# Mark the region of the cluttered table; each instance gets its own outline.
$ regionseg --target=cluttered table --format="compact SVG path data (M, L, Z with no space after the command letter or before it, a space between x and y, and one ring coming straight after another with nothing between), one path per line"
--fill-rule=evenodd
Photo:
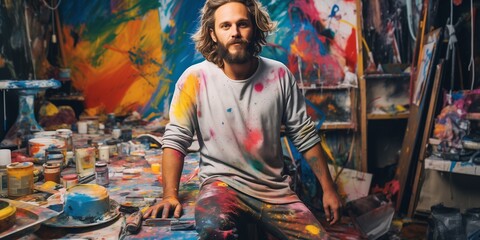
M17 207L17 224L5 231L0 231L0 238L7 237L26 239L55 239L59 238L66 239L197 239L197 234L194 227L194 207L196 195L198 191L199 183L197 175L199 154L194 152L186 155L179 194L184 210L182 217L178 219L142 219L140 229L136 231L127 231L126 224L129 218L133 214L140 212L161 199L163 195L161 173L161 165L162 151L158 149L151 149L138 154L111 157L108 162L108 169L109 183L106 187L110 200L110 211L103 217L93 222L89 221L72 220L67 216L69 220L65 220L63 209L57 207L62 204L63 196L66 190L59 184L53 187L41 182L35 183L35 193L18 198L2 199L14 203ZM76 170L70 166L62 170L62 175L68 174ZM96 184L95 178L85 179L84 184ZM50 218L39 223L39 218ZM26 222L25 217L34 219ZM42 191L50 186L51 190Z

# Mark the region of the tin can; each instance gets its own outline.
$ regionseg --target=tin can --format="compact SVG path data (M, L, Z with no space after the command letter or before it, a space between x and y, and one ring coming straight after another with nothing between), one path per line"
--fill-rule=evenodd
M65 155L66 153L64 149L61 149L55 148L53 149L49 149L45 150L45 163L56 163L60 164L60 167L63 167L65 162Z
M33 175L34 168L33 163L29 162L17 163L18 162L7 165L8 194L11 197L19 197L34 193L33 192L33 181L34 173Z
M72 187L78 184L78 175L76 174L67 174L62 177L62 181L65 189L66 188Z
M108 171L108 167L106 162L100 161L95 164L95 172L96 182L98 185L107 186L109 185L109 178Z
M7 174L7 172L6 165L0 165L0 194L3 195L8 193Z
M68 151L72 151L73 149L73 136L72 138L73 132L69 129L57 129L56 132L58 137L64 140L66 144L66 150Z
M43 165L44 169L44 180L45 182L50 181L52 181L56 183L60 183L60 171L61 173L60 166L61 166L60 163L46 163Z
M109 161L109 157L110 153L109 146L105 146L103 145L98 147L98 151L99 157L97 158L101 161L109 162L107 161Z
M109 148L109 153L110 157L112 157L118 155L118 146L121 142L119 140L111 139L112 140L107 140L106 143Z

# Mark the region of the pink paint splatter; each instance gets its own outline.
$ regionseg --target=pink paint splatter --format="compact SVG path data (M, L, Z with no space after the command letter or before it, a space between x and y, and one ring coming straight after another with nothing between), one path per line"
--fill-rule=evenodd
M254 87L257 92L261 92L264 88L263 84L261 83L256 83Z
M213 139L215 137L215 133L213 129L210 129L210 135Z

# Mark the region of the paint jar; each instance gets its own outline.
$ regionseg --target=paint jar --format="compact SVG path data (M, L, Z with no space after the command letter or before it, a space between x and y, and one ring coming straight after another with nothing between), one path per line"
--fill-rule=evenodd
M76 123L78 124L77 125L78 133L81 134L86 134L88 132L88 128L87 123L86 121L80 121Z
M108 171L108 167L106 162L100 161L102 162L97 162L95 165L95 170L96 184L103 186L108 186L109 184L109 178Z
M122 130L118 128L114 128L113 130L112 128L112 137L115 139L119 139L121 137L122 131Z
M67 167L71 164L69 163L73 163L75 162L74 153L73 151L67 151L65 156L65 160L64 167Z
M60 183L60 171L61 173L60 166L62 166L58 163L46 163L43 165L44 169L44 180L45 182L50 181L52 181L56 183Z
M33 180L34 176L33 171L34 171L34 167L32 162L25 162L21 163L15 162L7 165L8 191L8 196L13 197L20 197L34 193L33 192L33 186L34 188Z
M74 186L78 184L78 175L76 174L67 174L62 177L62 181L64 188L68 188Z
M11 163L11 150L7 149L0 149L0 165L6 166L7 165Z
M151 169L154 174L159 174L160 172L161 165L158 163L155 163L151 164Z
M114 113L109 113L105 122L105 128L104 132L107 134L111 134L112 132L112 131L116 125L116 118Z
M65 142L67 151L72 151L73 147L73 137L72 139L73 132L69 129L58 129L57 131L56 129L57 137L64 140Z
M110 152L109 146L103 146L103 145L98 147L98 151L99 157L98 156L99 161L109 162L109 158Z
M93 174L94 174L95 164L95 148L87 146L86 147L82 147L78 148L75 149L75 160L77 173L82 177L83 176L87 176Z
M118 146L121 142L119 140L111 139L112 140L107 140L106 143L109 148L109 156L112 157L118 155Z
M65 161L65 157L64 152L66 152L62 149L54 148L56 149L49 149L45 150L45 163L54 163L58 164L63 168Z
M120 137L122 141L127 142L131 140L132 140L132 129L128 128L125 128L121 129L121 135Z
M98 125L96 126L94 122L95 121L87 121L87 133L90 134L96 134L98 130Z
M6 195L8 193L7 174L7 170L6 165L0 165L0 195Z

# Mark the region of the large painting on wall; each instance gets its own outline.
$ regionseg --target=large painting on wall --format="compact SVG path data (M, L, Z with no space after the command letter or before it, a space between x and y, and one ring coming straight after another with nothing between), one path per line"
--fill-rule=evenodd
M118 115L124 115L132 111L139 111L147 120L161 116L169 102L176 80L187 67L203 60L202 56L195 52L191 36L196 29L199 15L199 10L205 1L194 0L135 0L131 1L121 0L110 1L92 0L90 1L62 1L59 12L62 26L63 46L66 63L71 70L73 86L84 94L87 113L93 114L114 112ZM268 38L269 44L263 49L262 56L273 58L285 63L296 76L304 82L328 85L339 84L343 79L345 71L355 72L357 65L356 0L279 0L274 2L262 0L263 5L267 8L273 20L278 21L278 30Z

